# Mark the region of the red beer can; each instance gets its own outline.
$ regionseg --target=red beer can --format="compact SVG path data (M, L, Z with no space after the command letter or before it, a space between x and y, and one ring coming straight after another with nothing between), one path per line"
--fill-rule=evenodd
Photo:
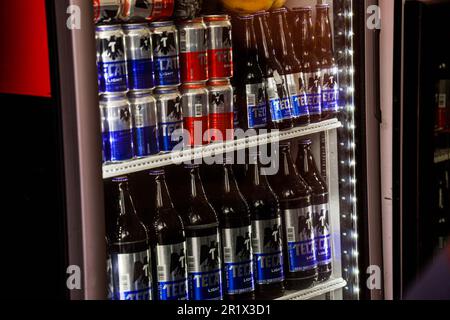
M208 131L209 127L208 118L208 106L209 102L208 97L208 91L204 83L189 83L182 86L182 96L181 103L184 125L184 129L188 131L190 135L189 141L185 141L186 145L191 147L205 145L210 142Z
M207 52L208 48L207 41L207 29L202 17L186 21L179 23L180 51L181 79L183 83L196 82L206 82L208 79L208 63Z
M174 11L175 4L175 0L120 0L120 9L119 18L125 21L143 18L150 21L163 20L169 18L173 15Z
M107 23L112 21L118 17L120 5L120 0L93 0L94 16L94 22L97 23L103 23L101 22Z
M208 54L209 76L210 79L230 78L233 76L233 64L231 23L229 17L226 15L209 15L203 17L208 30Z
M216 79L208 81L209 109L209 126L212 142L228 141L234 139L234 120L233 97L233 90L229 79Z

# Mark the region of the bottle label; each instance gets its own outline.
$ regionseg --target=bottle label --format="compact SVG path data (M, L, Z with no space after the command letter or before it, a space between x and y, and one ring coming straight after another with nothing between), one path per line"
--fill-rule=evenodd
M157 277L158 295L158 300L187 300L187 275L185 254L186 250L186 243L184 242L173 245L157 245L156 250Z
M339 94L339 89L337 80L338 74L338 70L336 66L332 68L322 70L322 111L331 112L338 112Z
M109 254L107 260L107 266L106 264L107 270L107 300L113 300L114 298L114 288L112 270L112 262L111 257Z
M287 85L289 92L290 99L293 109L293 113L294 117L300 117L309 115L309 111L308 109L306 91L304 78L302 73L297 73L293 74L289 74L285 76Z
M285 80L275 70L274 77L266 78L266 86L267 96L269 101L272 120L274 122L281 122L285 120L291 119L293 115L293 110L289 98L285 84Z
M305 208L285 210L284 212L286 225L285 226L286 230L285 231L287 236L289 268L290 272L295 272L311 270L317 267L317 261L314 240L314 231L312 219L312 207Z
M326 204L316 205L313 207L314 211L314 222L315 242L318 265L326 265L332 262L331 248L331 235L328 216L329 208L329 203Z
M152 300L152 282L150 258L150 250L144 250L146 251L126 254L111 254L110 259L112 270L112 274L113 294L114 300Z
M307 82L306 101L310 115L320 115L322 111L322 102L321 79L321 75L320 71L315 73L306 73L305 78Z
M252 244L254 260L255 278L256 283L261 285L282 282L284 279L282 240L281 218L269 220L258 220L252 221Z
M187 259L189 290L189 300L221 300L223 296L222 283L222 278L221 265L219 232L217 234L209 236L187 238L187 246L188 254Z
M254 291L255 286L253 272L253 260L251 242L251 225L245 227L222 230L224 257L224 265L226 276L226 290L228 295L236 295Z
M267 123L266 103L264 87L263 82L258 84L252 84L246 85L246 100L248 119L248 128L254 128L252 129L262 128L266 127Z

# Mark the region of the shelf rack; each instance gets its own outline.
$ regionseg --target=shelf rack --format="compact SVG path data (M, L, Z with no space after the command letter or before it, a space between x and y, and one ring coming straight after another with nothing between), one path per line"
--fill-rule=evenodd
M275 300L308 300L326 294L345 287L348 283L342 278L337 278L335 279L331 279L323 283L318 284L311 288L299 291L293 292L294 291L289 291L282 297Z
M305 126L285 131L278 131L252 136L237 140L220 143L215 143L210 145L163 154L147 157L148 158L137 159L115 164L108 164L103 166L103 178L107 179L138 172L163 167L174 164L180 164L187 161L211 157L244 149L272 143L279 141L283 141L312 134L340 128L342 125L336 118Z

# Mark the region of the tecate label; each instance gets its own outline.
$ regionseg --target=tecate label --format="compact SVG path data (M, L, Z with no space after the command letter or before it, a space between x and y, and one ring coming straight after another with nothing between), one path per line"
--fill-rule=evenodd
M142 30L131 30L126 33L125 39L127 51L127 57L128 61L127 65L128 79L128 88L131 90L145 90L152 89L154 86L153 63L152 58L151 37L147 28Z
M322 70L322 111L334 112L338 111L339 95L339 88L337 80L338 72L337 67L333 68Z
M124 39L122 31L112 32L106 32L104 33L97 31L97 57L98 77L99 91L102 93L106 93L123 92L127 91L127 70L124 46Z
M295 117L309 116L309 112L306 99L306 91L304 79L302 73L298 73L294 74L289 74L285 76L293 111L294 118Z
M140 252L127 254L112 254L111 259L113 279L114 289L114 300L152 300L152 280L151 273L150 250Z
M255 280L257 284L267 284L280 282L284 280L284 276L282 246L282 241L281 218L270 220L260 220L252 221L252 245L254 258Z
M173 137L173 132L178 129L182 129L183 127L182 115L181 106L181 99L179 95L175 95L171 97L164 98L164 96L157 101L157 110L158 128L159 146L161 151L168 152L172 151L175 146L181 142L182 138L178 137Z
M185 242L173 245L156 245L157 282L158 300L184 300L188 299L187 284L186 255L185 257L186 249L186 243Z
M103 142L103 161L124 161L133 158L132 127L131 112L129 104L127 103L123 105L111 106L101 105L100 111L101 111L102 138Z
M107 263L106 268L107 266L107 300L113 300L114 298L114 287L112 271L112 265L111 256L108 255Z
M285 220L285 226L286 230L289 267L290 272L295 272L311 270L317 267L317 262L314 239L314 231L312 217L312 207L307 208L284 210Z
M155 83L156 86L174 86L180 84L179 57L178 52L178 38L176 30L170 31L156 32L152 34L152 41L154 49L153 56L154 61Z
M219 233L210 236L187 238L187 244L188 254L187 258L189 291L189 300L221 300L223 296L222 285L222 280Z
M156 113L156 100L152 97L148 97L147 101L132 101L131 106L133 125L133 138L135 157L144 157L159 153L159 148L157 138Z
M266 108L266 102L264 84L260 83L258 84L252 84L246 85L246 104L247 110L248 128L254 128L252 129L262 128L266 127L268 122Z
M208 48L209 76L211 79L228 78L233 76L233 64L232 47L231 26L219 25L221 26L209 26L208 31L208 42L209 40Z
M227 130L231 130L234 128L233 95L233 90L231 86L226 86L222 87L210 87L209 94L209 127L210 129L219 131L221 134L223 139L226 139L227 135Z
M329 204L322 204L313 206L314 214L314 221L315 241L316 253L317 257L318 265L326 265L332 262L331 244L331 235L328 216L329 208Z
M322 111L322 96L321 87L320 72L318 73L309 73L305 74L305 78L307 82L307 91L306 96L307 100L307 104L310 115L320 115Z
M274 77L268 78L266 80L266 86L267 94L269 101L270 105L271 117L273 122L280 122L292 118L293 114L293 110L285 84L283 78L275 70Z
M183 83L190 82L195 82L206 81L208 78L208 65L207 50L206 27L192 28L187 28L180 30L180 51L181 73L182 81Z
M254 291L255 286L253 272L253 257L251 243L251 226L241 227L242 228L224 229L222 231L224 257L224 266L226 277L226 290L227 294L232 295L240 294Z

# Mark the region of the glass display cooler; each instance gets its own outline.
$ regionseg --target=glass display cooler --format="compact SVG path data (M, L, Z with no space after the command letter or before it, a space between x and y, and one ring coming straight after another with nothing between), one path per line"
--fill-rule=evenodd
M233 153L242 150L291 141L293 158L298 159L298 141L310 139L315 163L329 191L329 210L328 215L330 232L332 269L331 278L301 290L288 290L275 299L288 300L325 299L378 299L383 297L382 279L380 193L379 130L378 28L369 29L366 23L368 7L377 1L330 0L326 1L291 0L284 3L289 12L295 8L308 6L312 8L314 23L318 6L328 5L332 34L334 58L337 66L338 100L338 112L325 120L315 121L279 131L272 130L255 135L196 147L131 159L115 163L102 162L102 135L96 47L96 27L94 20L99 14L98 7L93 6L91 1L73 0L46 1L51 67L52 95L57 107L63 171L62 189L65 237L60 263L67 266L79 266L82 271L81 289L68 290L64 281L62 290L69 299L107 299L107 269L108 251L105 244L105 237L108 232L108 203L104 201L110 196L108 186L113 179L146 175L148 171L164 169L168 172L174 171L174 161L182 162L203 159L216 155ZM214 1L204 1L203 13L216 15L226 13L232 15L231 28L235 27L234 14ZM250 58L235 47L233 62L237 64ZM290 26L293 38L292 48L297 45L296 31ZM114 1L93 1L96 5L114 4ZM266 31L276 40L277 36L270 26ZM169 182L169 191L176 195L178 184L173 188ZM203 182L207 186L211 175L202 176ZM288 50L287 55L296 55L294 50ZM234 174L239 178L238 168ZM241 85L237 80L235 86ZM179 5L182 1L174 1Z

